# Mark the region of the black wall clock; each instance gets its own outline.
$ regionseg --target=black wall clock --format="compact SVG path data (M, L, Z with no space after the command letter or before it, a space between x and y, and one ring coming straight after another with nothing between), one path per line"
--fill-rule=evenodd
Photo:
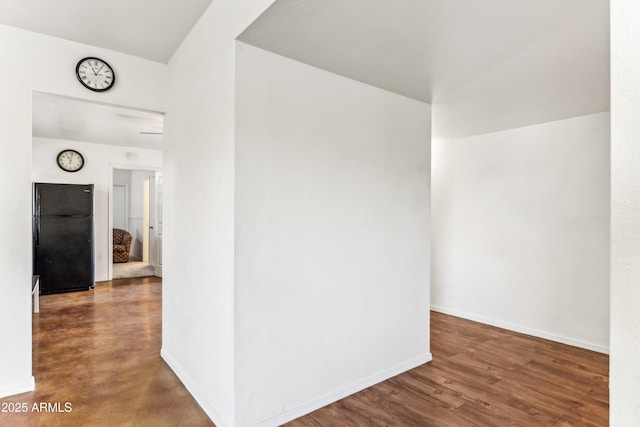
M57 163L59 167L63 170L67 172L76 172L82 169L84 165L84 159L81 153L77 151L71 149L67 149L60 152L57 156Z
M116 78L115 73L110 65L105 61L101 59L93 57L82 58L77 64L76 69L76 75L79 81L87 88L93 91L100 92L106 91L113 87Z

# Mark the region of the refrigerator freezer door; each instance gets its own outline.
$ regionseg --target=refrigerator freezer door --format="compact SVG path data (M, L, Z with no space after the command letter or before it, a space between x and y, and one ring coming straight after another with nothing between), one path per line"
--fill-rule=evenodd
M42 294L91 289L94 285L92 228L93 216L76 217L44 216L42 217L34 217L34 229L38 230L34 240L35 248L34 273L41 276L40 289Z
M93 215L93 185L50 184L44 183L36 183L34 186L34 216L41 216L58 215L67 216L74 216Z

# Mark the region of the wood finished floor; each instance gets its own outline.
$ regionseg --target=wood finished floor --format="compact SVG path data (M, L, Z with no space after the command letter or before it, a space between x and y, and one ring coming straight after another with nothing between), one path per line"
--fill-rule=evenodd
M431 341L433 361L355 394L289 423L287 427L350 426L449 426L454 427L477 426L527 426L590 427L608 425L608 356L450 316L431 312Z
M432 313L432 362L390 379L289 423L289 427L321 426L608 426L608 356L436 313ZM0 426L175 426L196 427L213 425L177 378L159 356L161 341L161 281L156 278L116 280L97 284L95 291L42 296L41 313L33 315L33 364L37 387L36 391L1 399L0 403L26 403L31 410L33 403L72 403L72 411L67 413L0 413Z

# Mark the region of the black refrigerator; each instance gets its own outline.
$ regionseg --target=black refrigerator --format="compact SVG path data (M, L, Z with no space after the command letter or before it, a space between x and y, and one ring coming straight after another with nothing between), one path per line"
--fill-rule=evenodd
M94 239L93 222L94 190L92 184L86 185L33 183L33 275L40 275L40 294L48 294L93 289L95 283L94 274Z

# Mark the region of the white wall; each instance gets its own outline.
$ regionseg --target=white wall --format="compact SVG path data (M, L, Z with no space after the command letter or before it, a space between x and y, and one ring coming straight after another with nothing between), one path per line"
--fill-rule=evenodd
M131 170L117 169L115 169L113 175L113 184L124 185L131 185Z
M125 229L129 228L128 217L129 219L129 213L131 177L131 170L114 169L113 174L113 200L112 207L113 217L111 223L114 228L118 228ZM118 191L116 191L116 186L118 187Z
M163 343L162 355L217 426L232 426L235 418L234 405L234 216L235 38L271 4L274 0L215 0L169 62L168 111L165 119L164 188Z
M144 168L160 169L162 165L162 152L158 150L153 150L129 147L40 138L33 138L33 161L32 178L33 182L67 183L72 184L94 184L95 210L94 214L95 226L95 267L96 281L108 280L109 265L111 261L109 257L109 239L111 231L109 224L109 192L111 180L111 174L113 166L128 167L133 169ZM67 148L74 149L82 153L85 160L85 166L80 171L73 173L64 172L57 165L55 161L58 153ZM134 152L138 155L136 160L129 160L126 154L130 152ZM141 187L138 205L142 204ZM146 172L135 172L141 174L149 174ZM129 212L133 212L132 205ZM129 191L132 196L134 191Z
M609 276L609 114L601 113L576 118L459 139L433 141L432 244L432 306L437 310L604 352L609 349Z
M615 427L640 426L640 394L637 389L640 382L640 336L638 332L640 325L640 219L640 123L638 119L640 112L640 49L640 27L636 21L640 13L640 3L635 0L612 0L611 35L612 46L611 65L612 69L611 94L612 147L611 242L611 332L610 385L610 426Z
M99 48L66 41L0 25L0 57L4 58L0 72L0 148L11 159L0 171L0 181L13 184L0 188L0 198L6 202L0 211L0 233L5 243L0 250L0 270L3 276L0 286L0 334L3 338L3 348L0 354L0 396L22 392L33 388L33 378L31 372L31 306L29 286L31 273L31 155L32 137L31 132L32 94L34 90L158 111L164 111L167 66ZM104 58L115 68L119 78L116 87L107 93L96 93L84 89L75 78L75 64L84 56L96 56Z
M429 246L430 106L240 43L237 58L236 177L236 365L237 425L277 425L429 360Z

